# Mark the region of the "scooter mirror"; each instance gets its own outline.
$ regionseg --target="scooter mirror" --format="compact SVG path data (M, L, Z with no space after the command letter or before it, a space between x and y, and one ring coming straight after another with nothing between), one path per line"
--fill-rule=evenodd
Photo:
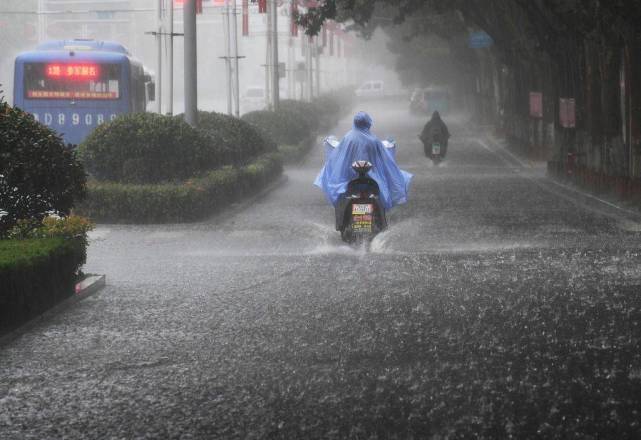
M336 137L332 135L325 138L325 144L333 148L337 148L340 143L340 142Z

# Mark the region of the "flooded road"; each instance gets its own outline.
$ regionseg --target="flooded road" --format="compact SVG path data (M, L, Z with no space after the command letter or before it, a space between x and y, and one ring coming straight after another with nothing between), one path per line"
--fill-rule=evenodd
M633 293L641 286L641 224L635 217L596 200L582 197L547 180L542 164L524 163L461 118L444 118L453 134L445 161L437 168L424 156L417 136L426 120L410 115L405 102L386 108L380 105L362 106L374 117L373 133L397 139L399 166L414 174L409 203L390 213L390 229L375 239L369 251L344 246L333 227L334 213L312 181L322 165L322 145L318 145L303 163L286 169L287 181L255 203L209 221L183 225L101 225L93 232L85 272L106 273L108 286L98 294L41 323L0 350L0 438L418 438L475 433L494 439L512 432L525 436L557 421L556 411L575 411L553 405L527 414L527 396L545 389L544 384L587 402L612 397L628 409L617 417L632 418L633 392L641 390L641 359L638 355L640 302ZM577 373L560 359L583 359L597 339L607 353L604 371L616 364L625 378L600 393L598 386L576 396L562 385ZM331 133L340 136L352 125L349 116ZM555 347L556 358L540 356L542 346ZM592 333L581 325L603 319ZM512 389L508 383L521 377L523 386ZM580 423L570 429L581 433Z

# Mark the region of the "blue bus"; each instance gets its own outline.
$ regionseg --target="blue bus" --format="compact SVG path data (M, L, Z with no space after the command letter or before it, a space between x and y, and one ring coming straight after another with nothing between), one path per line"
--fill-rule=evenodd
M125 47L115 42L76 39L52 41L41 44L34 50L20 54L15 60L14 93L14 105L32 114L39 121L61 134L66 142L76 144L81 143L95 127L122 114L146 111L147 103L154 100L154 84L150 75L146 73L142 64L131 56Z

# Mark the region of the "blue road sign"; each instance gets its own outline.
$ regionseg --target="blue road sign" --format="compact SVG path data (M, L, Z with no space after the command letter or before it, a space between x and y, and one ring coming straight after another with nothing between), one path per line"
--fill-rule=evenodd
M494 40L487 33L483 31L474 32L469 35L469 47L475 49L482 48L486 48L492 46Z

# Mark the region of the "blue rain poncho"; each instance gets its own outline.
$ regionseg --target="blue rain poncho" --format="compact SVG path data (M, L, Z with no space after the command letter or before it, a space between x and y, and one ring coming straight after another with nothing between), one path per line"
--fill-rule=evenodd
M385 209L407 202L407 196L412 175L400 169L397 164L392 150L385 148L380 140L370 132L372 120L368 113L360 112L355 115L353 128L344 137L337 148L332 151L327 158L324 166L315 180L314 184L323 190L328 200L332 205L336 206L342 194L346 192L348 183L359 175L351 167L353 161L364 160L371 162L373 167L368 174L379 186L381 200Z

